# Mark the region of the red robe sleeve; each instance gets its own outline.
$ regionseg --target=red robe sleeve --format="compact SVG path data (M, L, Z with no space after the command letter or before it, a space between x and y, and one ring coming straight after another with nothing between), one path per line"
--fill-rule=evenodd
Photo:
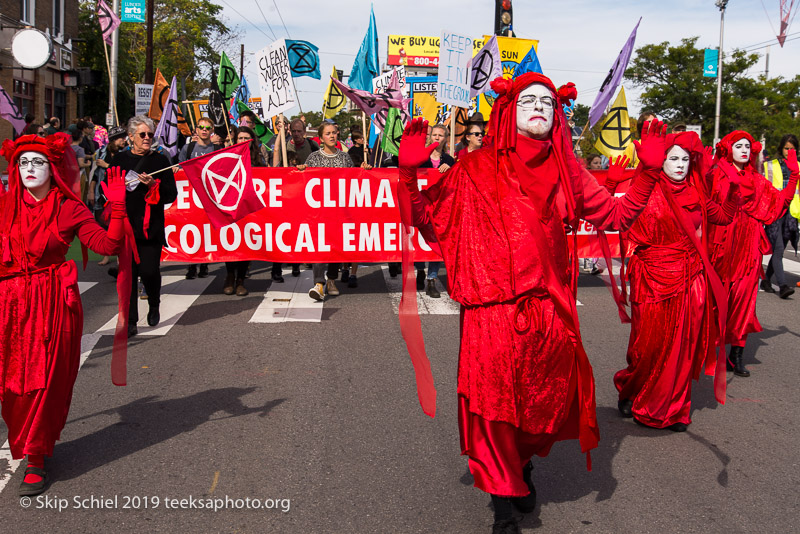
M605 187L600 185L588 171L583 169L582 174L584 202L583 211L581 217L602 230L627 230L646 206L651 193L658 179L658 174L649 170L638 171L628 192L623 197L614 197Z
M87 208L74 200L67 200L62 207L60 220L64 225L66 231L74 231L80 242L96 253L109 256L118 254L124 242L124 229L125 209L124 205L118 206L112 205L111 218L108 231L104 230L95 220Z

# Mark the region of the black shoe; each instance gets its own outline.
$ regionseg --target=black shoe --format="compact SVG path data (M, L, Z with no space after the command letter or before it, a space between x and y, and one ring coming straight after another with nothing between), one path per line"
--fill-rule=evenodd
M129 324L128 329L128 338L135 337L138 333L138 328L136 324Z
M349 269L342 269L341 277L340 279L342 283L347 283L349 280L350 276Z
M425 283L426 277L424 269L423 270L419 270L417 271L416 282L416 288L419 292L426 288L425 287Z
M629 418L633 417L632 410L633 400L628 399L618 401L618 408L621 414L625 418Z
M397 277L398 271L398 267L396 263L389 263L389 267L388 268L390 277L393 278Z
M688 427L688 425L687 424L678 422L668 426L666 428L675 432L683 432L687 431Z
M743 347L732 346L729 356L728 367L732 362L732 368L734 375L742 377L749 377L750 373L743 364Z
M492 534L521 534L517 521L512 518L511 519L495 520L492 529Z
M347 281L348 288L356 288L358 287L358 283L357 276L355 275L350 275L348 278L348 283Z
M426 294L432 298L440 298L440 293L436 287L436 283L435 279L428 279L427 281Z
M529 461L523 468L523 479L526 483L530 492L529 495L522 497L511 497L510 500L513 506L519 511L526 514L534 511L536 504L536 490L532 481L532 473L533 467L532 462Z
M775 292L769 280L762 280L760 283L760 287L764 292L769 293L773 293Z
M298 265L292 265L292 276L295 277L299 277L301 273L300 266Z
M201 264L199 270L198 278L205 278L208 276L209 272L208 265L206 264Z
M787 285L782 285L779 289L779 297L782 299L786 299L790 296L795 292L794 288L791 287Z
M24 475L33 474L41 476L42 478L38 483L25 483L23 477L23 481L20 485L19 492L19 496L35 496L41 494L46 490L48 482L48 478L46 473L43 469L31 466L28 466L25 470Z
M118 273L119 273L118 267L110 267L107 272L108 272L109 275L116 279L118 277Z
M187 270L185 277L187 280L194 279L197 277L197 268L195 265L191 265Z
M147 322L149 326L153 327L159 324L160 320L160 314L158 305L154 306L150 306L147 316Z
M281 272L279 271L273 271L271 275L271 280L277 283L284 283L284 279Z

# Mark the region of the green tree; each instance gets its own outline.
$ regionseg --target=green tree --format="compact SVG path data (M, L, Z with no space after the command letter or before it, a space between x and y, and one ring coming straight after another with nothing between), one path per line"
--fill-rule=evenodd
M716 100L716 78L703 77L704 50L696 46L698 37L684 38L676 47L667 42L639 47L624 77L634 85L644 89L641 98L642 108L651 110L667 121L701 125L704 143L711 144L713 136ZM768 147L775 144L780 136L797 128L795 116L800 102L800 77L793 80L754 78L748 76L748 72L758 60L758 55L738 50L726 55L723 69L720 126L720 137L735 129L747 131L757 138L765 136Z
M155 68L159 68L168 80L175 74L185 85L187 98L197 98L209 87L211 76L216 71L221 51L233 49L233 43L239 40L238 30L229 28L220 14L223 8L206 0L155 0L153 41L154 45L153 62ZM95 13L96 2L92 0L81 0L79 7L79 65L103 72L102 83L86 89L85 98L87 114L104 116L107 106L108 80L103 41ZM118 108L120 120L124 120L131 115L133 110L134 84L144 82L146 57L146 24L124 23L120 27L120 35L118 79ZM238 58L240 50L236 47L236 53L228 56Z

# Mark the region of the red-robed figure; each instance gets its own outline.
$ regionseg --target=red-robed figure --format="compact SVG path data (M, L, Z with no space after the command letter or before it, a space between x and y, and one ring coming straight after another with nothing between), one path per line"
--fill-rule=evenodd
M435 184L420 193L416 180L416 167L428 159L433 146L425 148L426 123L418 119L411 122L403 136L399 154L401 217L421 230L427 241L440 249L446 265L451 298L461 303L461 339L458 372L459 423L462 453L467 455L476 486L491 494L495 510L494 532L519 532L512 514L512 505L527 513L535 508L535 490L531 479L532 455L546 456L555 441L578 438L584 453L597 446L598 436L592 368L582 345L576 309L577 258L570 257L565 225L575 229L581 217L602 229L627 229L645 206L664 159L664 127L656 121L645 128L640 153L644 168L626 196L616 199L579 165L572 151L570 132L560 103L577 96L572 83L558 91L548 77L529 72L513 80L496 79L491 86L499 95L494 105L485 147L466 155Z
M750 374L743 364L743 352L748 334L763 331L756 315L756 302L759 280L763 275L763 254L771 251L763 228L763 224L770 224L779 218L789 206L800 175L795 151L790 151L786 163L790 171L789 183L782 191L777 189L757 171L757 160L762 146L745 131L734 131L727 135L718 143L710 176L713 186L712 197L719 202L723 198L728 184L732 182L739 182L741 198L732 223L726 226L711 225L711 258L728 294L728 304L725 343L731 345L727 366L738 376L746 377Z
M83 317L75 261L65 261L65 255L76 235L83 245L102 255L117 255L125 246L125 185L119 173L112 172L105 190L111 205L109 232L103 230L80 200L77 162L66 134L54 134L45 139L35 135L24 136L13 142L4 140L1 152L8 161L9 189L0 198L0 303L0 403L13 459L28 456L28 465L19 495L36 495L46 490L47 478L44 469L44 455L52 456L55 441L59 439L67 417L79 364Z
M660 178L645 209L633 225L627 235L634 249L628 266L631 308L631 332L627 355L628 366L615 374L614 383L619 393L619 409L623 416L632 417L646 426L684 432L691 421L691 378L697 380L705 367L706 374L715 375L715 391L718 401L724 403L725 381L724 357L717 361L716 348L727 307L726 294L708 256L709 224L725 225L730 223L737 208L738 184L732 184L723 195L725 199L721 205L710 198L711 192L704 178L711 163L696 132L667 135L667 152ZM722 325L716 324L715 305L723 310Z

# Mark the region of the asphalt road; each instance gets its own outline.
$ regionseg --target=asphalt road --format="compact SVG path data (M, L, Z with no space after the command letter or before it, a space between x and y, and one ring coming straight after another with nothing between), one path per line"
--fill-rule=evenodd
M3 532L380 533L488 533L493 522L488 496L473 487L465 458L459 456L455 387L459 327L457 314L421 316L438 393L438 412L433 420L422 413L417 401L413 374L383 273L377 266L361 268L359 289L348 290L324 303L321 322L248 323L270 285L268 266L256 263L248 298L222 296L224 267L214 264L213 279L165 336L137 336L129 346L129 385L115 388L109 374L111 336L100 337L78 376L69 419L47 467L53 481L47 493L24 508L17 493L23 470L0 458L0 471L11 478L0 494L0 524ZM715 404L710 378L694 384L692 426L682 434L643 428L619 417L611 376L623 366L629 326L620 324L609 293L599 279L581 274L579 295L583 337L595 372L601 439L590 473L576 441L556 444L548 458L534 459L539 505L521 523L524 532L797 532L800 519L798 449L800 439L798 341L800 292L788 301L760 292L757 312L765 331L751 336L744 357L752 375L748 380L728 374L728 403ZM92 264L80 280L98 282L82 294L86 315L84 334L93 334L115 315L113 284L102 268ZM182 266L164 265L164 275L183 275ZM0 422L0 444L7 438Z

